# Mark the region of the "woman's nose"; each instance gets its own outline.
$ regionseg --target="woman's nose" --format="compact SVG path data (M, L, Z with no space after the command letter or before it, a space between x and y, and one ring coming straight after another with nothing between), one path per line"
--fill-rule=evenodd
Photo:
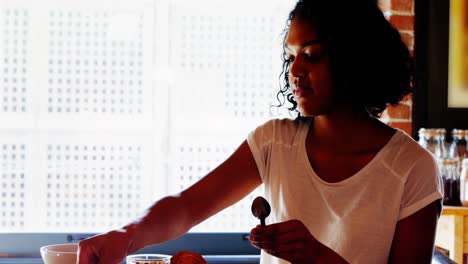
M304 77L304 70L299 59L296 59L290 63L289 72L290 76L294 78Z

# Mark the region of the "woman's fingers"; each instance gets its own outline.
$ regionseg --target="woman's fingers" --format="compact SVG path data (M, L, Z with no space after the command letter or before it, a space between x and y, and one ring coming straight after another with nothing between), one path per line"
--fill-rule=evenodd
M311 262L307 260L311 257L307 255L306 256L303 252L295 251L292 251L288 252L266 252L274 256L288 261L294 263L311 263Z
M258 226L251 231L250 239L252 242L263 243L285 243L285 244L308 239L310 236L310 234L306 227L303 224L296 220L289 221L262 227Z
M295 230L304 230L308 232L307 228L300 221L296 220L289 220L289 221L278 223L268 225L264 227L260 226L255 227L252 231L253 234L256 235L272 236L273 235L277 236L286 234L291 232Z
M77 264L94 264L98 263L98 259L96 256L98 255L94 252L94 248L90 246L85 242L87 241L84 241L79 244Z
M78 256L78 264L116 264L121 263L125 256L127 252L129 243L128 234L119 230L115 230L104 234L97 235L93 237L84 240L79 243Z
M313 258L317 243L315 239L310 233L303 223L297 220L291 220L289 221L269 225L265 227L258 226L251 230L250 240L253 246L263 250L269 254L294 263L299 262L308 263L305 261Z
M294 241L296 242L282 243L262 243L252 242L253 245L266 251L279 252L287 252L300 250L301 251L305 249L306 245L307 244L303 241Z

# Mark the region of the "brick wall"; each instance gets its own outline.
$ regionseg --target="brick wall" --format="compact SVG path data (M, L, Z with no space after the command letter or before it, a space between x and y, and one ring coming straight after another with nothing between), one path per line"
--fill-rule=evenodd
M414 41L414 0L379 0L379 5L389 21L399 30L403 40L408 46L412 54L413 53ZM399 128L405 131L410 135L412 134L412 121L411 117L412 109L412 97L408 96L406 100L396 107L391 106L382 114L382 120L393 127Z

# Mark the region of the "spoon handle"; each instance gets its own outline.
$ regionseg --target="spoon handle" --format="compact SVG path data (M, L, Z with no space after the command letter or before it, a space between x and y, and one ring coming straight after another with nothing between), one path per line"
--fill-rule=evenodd
M266 226L265 222L265 218L260 218L261 226L264 227Z

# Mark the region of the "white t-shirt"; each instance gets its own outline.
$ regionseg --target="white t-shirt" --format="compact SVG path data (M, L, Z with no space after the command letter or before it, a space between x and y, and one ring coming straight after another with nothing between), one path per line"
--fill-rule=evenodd
M312 119L299 120L276 119L267 122L250 133L247 140L256 162L265 187L265 198L270 202L272 209L271 215L266 219L267 224L281 222L293 219L300 219L316 239L339 254L350 263L366 264L387 263L395 229L398 221L416 212L437 199L442 199L442 186L438 167L433 155L422 147L403 131L397 130L389 141L367 165L351 177L336 183L325 182L316 175L306 155L305 140ZM289 263L261 251L261 264Z

